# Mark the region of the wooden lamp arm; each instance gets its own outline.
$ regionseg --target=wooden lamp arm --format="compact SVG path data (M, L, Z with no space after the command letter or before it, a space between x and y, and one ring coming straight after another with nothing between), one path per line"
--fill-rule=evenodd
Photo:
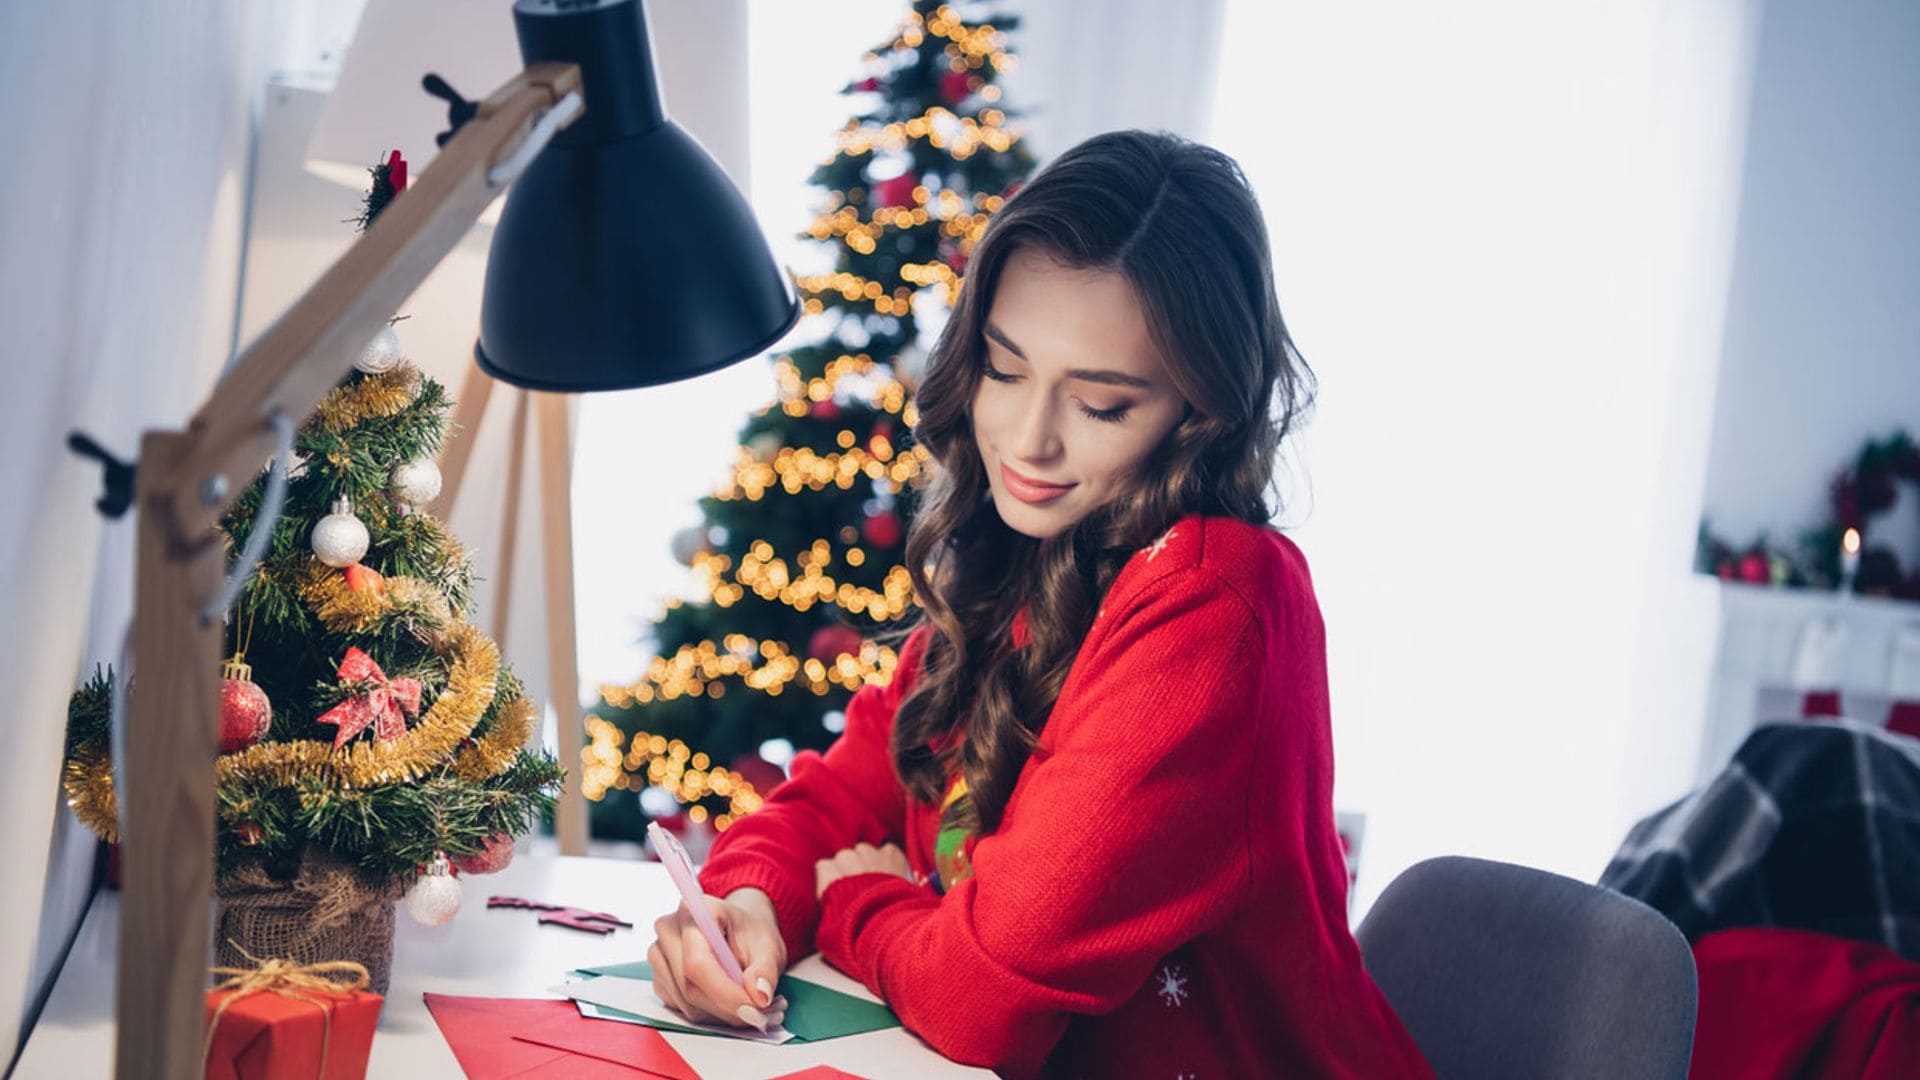
M136 481L138 543L133 648L140 691L128 694L122 810L123 878L117 993L116 1075L187 1080L203 1075L202 1038L213 866L220 626L200 609L217 592L225 565L215 522L275 448L268 417L277 411L297 423L315 408L381 326L457 243L500 190L489 174L522 147L540 114L582 89L579 68L570 64L538 64L519 74L488 97L401 197L394 200L369 230L252 345L213 389L184 432L149 432L143 437Z

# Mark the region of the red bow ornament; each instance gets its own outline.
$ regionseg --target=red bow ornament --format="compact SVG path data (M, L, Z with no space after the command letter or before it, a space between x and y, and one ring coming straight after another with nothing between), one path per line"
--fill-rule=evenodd
M319 722L339 725L333 747L337 749L372 724L379 741L390 740L404 734L407 728L403 716L419 716L422 686L418 679L407 677L389 679L371 657L356 647L350 647L337 670L340 681L369 682L375 684L371 689L337 705L318 718Z

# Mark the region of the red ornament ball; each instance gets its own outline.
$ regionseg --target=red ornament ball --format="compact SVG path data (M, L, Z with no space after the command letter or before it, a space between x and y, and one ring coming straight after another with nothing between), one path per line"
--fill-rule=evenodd
M877 201L881 205L891 207L911 207L915 201L913 193L919 179L912 173L906 173L881 182L875 186L874 190Z
M812 658L831 665L841 654L858 655L863 640L860 634L850 627L831 623L814 632L809 641L808 655Z
M943 99L948 105L955 105L964 100L973 92L970 76L966 72L950 71L941 79L941 91Z
M450 856L453 867L464 874L482 874L493 873L503 869L510 863L513 856L514 844L513 838L505 833L499 833L488 839L479 853Z
M782 769L754 753L747 753L736 758L730 763L729 768L750 783L758 794L765 796L785 780L786 776Z
M816 420L827 421L837 420L841 414L841 408L833 399L828 398L813 402L809 408L810 415Z
M898 517L893 511L882 511L866 517L862 525L862 533L869 544L881 548L888 548L898 544L901 538L901 525Z
M881 86L880 80L876 77L870 76L855 84L854 89L861 91L870 92L879 90Z
M224 754L239 751L258 742L268 733L272 716L269 698L258 685L243 676L222 678L221 695L220 752Z
M1770 579L1770 568L1767 558L1762 554L1755 552L1746 555L1741 559L1738 568L1739 577L1746 582L1760 584L1768 583Z

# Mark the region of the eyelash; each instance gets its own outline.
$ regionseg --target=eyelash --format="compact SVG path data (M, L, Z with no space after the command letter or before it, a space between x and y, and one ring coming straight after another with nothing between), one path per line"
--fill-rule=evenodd
M1108 410L1094 409L1083 403L1077 403L1081 412L1091 419L1106 423L1120 423L1130 410L1130 406L1123 406ZM999 371L990 364L983 369L984 376L993 381L1005 383L1016 381L1017 377Z

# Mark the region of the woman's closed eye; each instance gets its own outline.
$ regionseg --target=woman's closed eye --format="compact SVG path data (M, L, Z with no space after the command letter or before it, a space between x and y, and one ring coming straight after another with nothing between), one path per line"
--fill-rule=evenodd
M1106 423L1117 423L1123 421L1132 405L1121 405L1106 409L1098 409L1076 399L1076 403L1081 412L1089 418ZM986 364L983 369L983 375L989 380L1002 383L1011 383L1019 381L1020 376L1000 371L991 364Z

